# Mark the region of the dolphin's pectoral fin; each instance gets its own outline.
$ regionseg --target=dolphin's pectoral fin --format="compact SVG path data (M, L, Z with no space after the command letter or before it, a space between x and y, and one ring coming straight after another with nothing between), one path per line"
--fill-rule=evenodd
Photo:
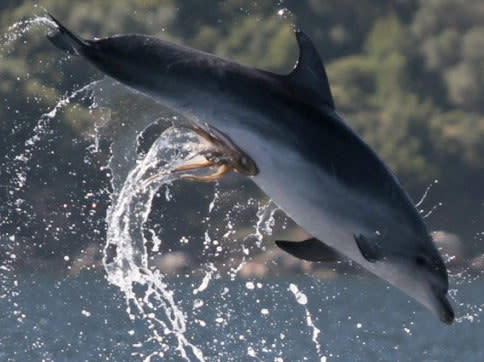
M300 242L286 241L277 240L275 242L278 247L297 258L302 259L307 261L318 262L329 262L336 261L340 259L340 255L333 249L322 242L315 238L311 238Z
M372 242L363 235L361 234L359 235L354 235L354 238L357 245L363 257L369 262L373 263L381 259L381 255L375 242Z

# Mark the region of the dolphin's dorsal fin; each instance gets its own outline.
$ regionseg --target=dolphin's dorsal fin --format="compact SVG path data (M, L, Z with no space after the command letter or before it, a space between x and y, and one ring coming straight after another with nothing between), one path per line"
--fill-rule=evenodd
M295 67L288 77L296 92L302 96L307 103L318 105L323 103L334 110L334 104L332 95L330 89L328 80L324 66L313 44L307 35L298 29L295 33L299 48L299 56L298 61Z
M275 242L278 247L297 258L309 261L316 262L329 262L339 260L339 255L336 251L314 237L300 242L287 241L283 241L279 240Z
M373 263L381 259L381 254L377 244L374 240L370 240L361 234L359 235L354 235L355 241L363 257L369 262Z

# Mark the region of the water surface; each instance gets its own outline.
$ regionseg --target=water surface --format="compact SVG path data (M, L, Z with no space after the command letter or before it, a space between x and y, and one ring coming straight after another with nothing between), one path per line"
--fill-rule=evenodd
M318 361L322 359L348 361L387 360L400 361L483 361L484 355L482 322L465 320L450 326L443 325L422 308L395 290L374 279L351 277L320 281L308 276L289 278L242 279L234 281L224 277L211 281L207 289L194 295L193 290L201 284L201 279L180 277L167 280L181 309L188 312L186 337L202 351L207 361ZM51 276L19 275L17 279L17 295L4 295L1 300L0 359L6 361L138 361L160 348L158 343L149 340L151 333L144 322L127 317L125 300L119 289L108 284L102 274L57 279ZM459 297L470 302L478 302L484 299L484 283L480 281L459 287ZM151 360L178 361L182 358L174 348L164 352L163 357L155 356ZM297 302L295 294L289 290L291 285L296 286L308 299ZM314 329L306 323L308 314L319 333L315 344L313 340Z

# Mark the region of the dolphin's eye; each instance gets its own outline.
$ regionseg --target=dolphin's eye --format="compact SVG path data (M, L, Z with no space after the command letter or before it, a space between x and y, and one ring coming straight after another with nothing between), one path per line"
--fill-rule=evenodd
M239 163L245 171L250 172L251 168L251 166L249 160L246 156L241 156L239 160Z
M416 264L420 266L423 266L427 264L427 259L423 256L417 256L415 260Z

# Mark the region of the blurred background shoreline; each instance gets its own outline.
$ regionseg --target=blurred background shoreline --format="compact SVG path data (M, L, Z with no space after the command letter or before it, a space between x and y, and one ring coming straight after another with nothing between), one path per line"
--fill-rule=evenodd
M484 101L484 2L475 0L463 1L453 0L423 1L376 0L352 1L227 1L123 0L114 2L45 0L41 1L7 0L0 4L0 149L1 168L0 177L0 263L18 271L66 273L75 275L84 270L100 270L105 237L105 215L109 202L109 171L103 168L109 157L109 147L101 147L94 153L90 148L96 127L89 97L77 99L62 109L49 127L51 134L39 143L27 164L21 164L27 171L27 183L21 187L14 181L20 165L12 160L21 153L41 115L51 110L63 95L101 78L101 74L81 60L66 58L45 40L45 27L34 27L14 41L7 40L18 30L8 28L18 21L51 12L73 30L87 38L124 33L148 34L231 58L244 64L282 73L289 72L297 58L297 49L291 25L295 21L312 38L326 65L337 109L347 121L377 152L397 175L416 203L429 185L433 186L421 207L424 214L437 207L426 219L437 244L447 258L451 272L481 275L484 270ZM160 251L151 253L153 265L168 274L182 273L185 268L195 268L210 259L221 272L239 264L242 258L237 241L244 238L244 232L253 222L249 215L234 224L243 231L232 236L233 242L222 244L228 250L220 255L208 255L203 247L206 211L216 188L239 191L239 195L221 199L219 216L211 215L212 239L221 239L216 230L226 221L224 212L239 200L253 198L263 203L265 196L242 178L232 176L219 186L177 183L172 187L177 207L165 210L161 191L151 220L165 233ZM310 273L327 278L361 271L343 263L311 264L299 261L275 249L273 239L303 240L305 234L280 215L273 235L264 242L265 248L255 250L240 272L243 277L272 275L276 273ZM166 234L166 224L173 228L173 233ZM170 215L160 222L162 213Z

